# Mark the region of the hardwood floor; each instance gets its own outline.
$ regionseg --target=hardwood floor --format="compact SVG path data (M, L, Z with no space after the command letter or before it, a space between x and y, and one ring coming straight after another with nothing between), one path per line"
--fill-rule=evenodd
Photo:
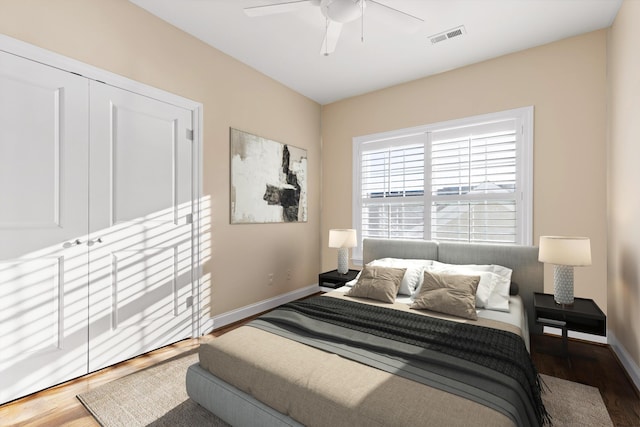
M97 387L108 382L153 365L170 358L193 349L199 345L199 339L188 339L115 365L12 402L0 406L0 426L100 426L75 396Z
M532 336L532 358L541 373L597 387L600 391L615 426L640 426L640 395L626 375L613 352L608 346L594 344L573 340L569 342L570 364L564 358L548 354L560 348L560 339L552 336ZM188 339L63 384L0 406L0 426L98 426L98 424L82 405L75 396L106 383L194 349L199 345L200 339ZM210 336L219 336L243 324L246 320L213 332Z
M98 387L104 384L192 350L199 346L200 340L221 335L243 324L247 320L221 328L200 339L187 339L101 370L0 406L0 427L27 426L40 427L67 426L98 427L100 426L75 396Z
M640 426L640 394L626 374L612 349L606 345L594 344L583 341L570 339L568 344L569 360L563 357L552 355L561 348L561 339L555 336L545 335L533 335L531 341L531 354L534 362L540 373L592 386L598 388L612 420L615 426L623 426L636 427Z

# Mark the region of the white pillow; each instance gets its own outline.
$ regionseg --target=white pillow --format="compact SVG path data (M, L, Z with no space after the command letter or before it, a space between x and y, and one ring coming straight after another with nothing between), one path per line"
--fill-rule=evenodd
M480 280L476 294L476 307L499 311L509 311L509 293L512 270L508 268L498 265L462 265L448 264L434 261L429 269L437 273L453 274L476 275L480 276Z
M367 265L373 266L399 268L405 268L406 270L398 292L399 294L408 295L412 295L415 291L422 283L424 279L424 268L430 266L432 262L431 260L411 259L385 258L370 261ZM346 283L346 286L353 286L361 274L359 273L356 279Z
M357 282L360 276L360 272L359 272L355 279L352 280L345 283L345 286L351 287L355 285Z
M485 307L486 309L509 312L509 306L510 290L512 270L508 268L498 265L494 265L494 287L491 293L491 295Z

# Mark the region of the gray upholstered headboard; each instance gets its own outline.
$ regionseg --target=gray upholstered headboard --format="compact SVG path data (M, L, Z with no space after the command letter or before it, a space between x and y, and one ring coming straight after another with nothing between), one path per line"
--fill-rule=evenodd
M413 240L364 239L363 248L363 259L365 264L375 259L389 257L411 259L430 259L451 264L497 264L510 268L512 272L512 281L518 285L520 295L527 309L529 327L530 333L541 333L541 327L535 324L533 297L533 292L543 292L543 264L538 261L538 248L529 246L455 243Z

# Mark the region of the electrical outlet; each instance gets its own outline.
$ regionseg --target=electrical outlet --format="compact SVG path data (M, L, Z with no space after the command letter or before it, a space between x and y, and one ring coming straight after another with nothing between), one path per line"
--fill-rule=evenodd
M188 308L192 307L193 303L193 296L190 296L186 298L186 307Z
M271 273L268 276L268 284L269 286L273 285L273 281L274 275L275 274Z

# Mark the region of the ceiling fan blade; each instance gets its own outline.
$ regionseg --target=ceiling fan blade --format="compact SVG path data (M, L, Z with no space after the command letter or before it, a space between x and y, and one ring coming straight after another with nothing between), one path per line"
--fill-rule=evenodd
M375 10L381 11L385 13L387 18L397 21L397 25L406 25L414 27L417 27L417 25L424 23L424 19L403 11L394 8L387 5L374 0L366 0L367 6Z
M320 53L325 56L330 54L334 52L341 33L342 28L343 24L332 20L327 20L327 26L324 40L321 49Z
M255 17L291 12L314 6L315 5L313 0L298 0L266 5L250 7L247 7L243 9L246 15L250 17Z

